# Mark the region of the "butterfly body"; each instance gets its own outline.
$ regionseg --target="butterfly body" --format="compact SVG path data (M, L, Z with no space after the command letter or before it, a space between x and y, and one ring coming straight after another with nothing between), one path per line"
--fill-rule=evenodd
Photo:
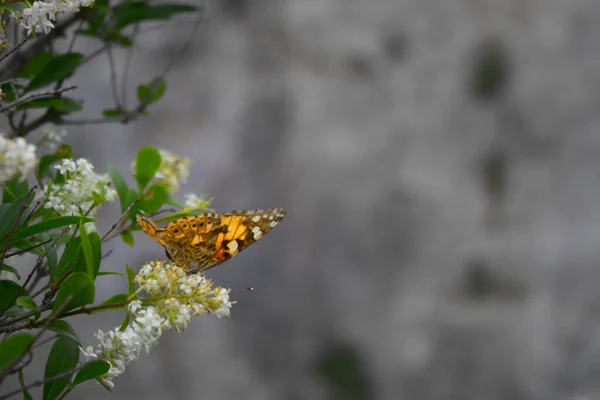
M282 220L285 215L285 210L280 208L273 208L266 210L258 210L236 211L221 214L209 213L188 217L184 217L172 222L163 228L158 227L150 218L141 215L137 215L138 222L146 233L164 247L167 255L173 264L185 269L189 273L203 272L231 258L266 234Z

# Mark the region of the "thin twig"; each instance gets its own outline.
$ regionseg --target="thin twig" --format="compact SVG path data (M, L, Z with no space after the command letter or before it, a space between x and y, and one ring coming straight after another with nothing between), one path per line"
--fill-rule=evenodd
M13 362L8 365L7 371L11 369L21 361L24 356L36 343L39 339L46 331L51 324L59 318L62 317L62 313L67 307L74 296L71 295L66 298L64 302L59 309L43 321L44 323L40 330L36 334L33 339L20 356L16 358ZM0 381L3 379L7 372L2 372L4 373L0 373Z
M43 346L43 345L56 339L61 335L57 333L42 341L33 346L33 349Z
M118 109L122 109L123 107L120 100L118 95L117 82L117 76L114 57L113 58L112 45L108 43L107 48L107 53L109 60L110 74L110 78L112 90L113 97L115 104Z
M6 254L5 258L9 258L18 255L22 254L44 245L52 241L52 239L48 239L48 240L33 245L24 249L10 253Z
M136 198L126 209L115 224L112 225L112 226L101 239L101 242L104 242L108 235L116 229L123 221L128 215L131 210L140 200L140 198Z
M60 125L74 125L72 126L80 125L84 125L105 124L118 123L120 124L129 122L129 120L125 120L125 118L111 118L107 119L95 119L73 120L63 120Z
M38 296L48 290L50 286L50 284L49 282L41 288L30 296L32 299Z
M2 108L0 108L0 113L10 109L21 104L36 98L52 96L55 96L63 93L77 88L77 86L72 86L63 88L56 90L31 94L13 102Z
M10 302L8 302L4 309L0 312L0 316L4 314L6 311L13 303L22 293L39 267L42 265L44 259L48 254L51 249L55 246L58 241L65 233L69 228L67 225L61 232L53 242L47 248L43 254L39 256L35 266L33 267L25 281L21 286Z
M15 221L7 237L4 247L2 255L0 258L0 272L2 271L2 267L8 251L12 238L22 216L28 206L28 202L29 198L37 186L33 186L29 191L23 203L20 208ZM0 313L1 316L5 310Z
M13 53L18 50L21 46L23 46L25 42L29 39L30 35L27 35L13 48L6 53L1 56L0 58L0 62L1 62L8 57ZM7 4L7 2L4 2L4 4Z
M90 361L78 367L55 376L47 379L39 380L8 393L0 397L0 400L5 400L26 390L36 387L41 386L46 383L59 379L70 376L86 367L94 361Z

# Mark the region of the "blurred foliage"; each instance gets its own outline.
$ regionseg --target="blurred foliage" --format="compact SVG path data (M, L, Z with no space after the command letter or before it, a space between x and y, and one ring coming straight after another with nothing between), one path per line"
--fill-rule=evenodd
M367 372L363 365L363 361L354 347L347 345L330 345L321 352L315 362L314 367L316 372L329 387L333 399L346 400L357 400L372 399L370 386L371 387Z

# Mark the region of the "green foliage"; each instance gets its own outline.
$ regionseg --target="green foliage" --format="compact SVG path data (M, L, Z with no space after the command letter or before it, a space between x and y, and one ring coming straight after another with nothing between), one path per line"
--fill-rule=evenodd
M66 53L52 58L45 63L42 69L36 71L25 91L31 91L42 87L71 76L84 59L84 55L79 53Z
M13 301L20 291L21 287L20 285L12 281L8 280L0 280L0 313L6 310L11 306Z
M142 85L138 86L137 92L138 100L143 104L147 106L159 100L163 95L166 89L166 83L162 77L158 77L154 79L147 85Z
M54 312L64 312L93 303L95 295L95 287L93 282L87 274L82 272L72 272L62 283L55 299L53 308Z
M54 320L48 327L48 329L54 332L58 333L62 335L70 338L78 343L80 342L75 331L67 321L63 320Z
M35 319L36 321L40 316L40 314L39 309L37 305L34 301L34 300L29 297L25 296L21 296L16 299L16 305L20 306L21 308L28 309L32 311L34 311Z
M128 265L126 265L127 278L128 282L128 294L131 295L133 294L135 290L135 286L134 281L135 274L132 268Z
M158 150L150 146L146 146L139 151L136 158L136 165L135 178L138 184L139 190L141 192L146 188L148 184L153 178L158 171L161 164L161 156Z
M27 102L21 104L16 107L19 110L28 109L32 109L47 108L55 110L59 112L68 113L76 112L82 110L82 104L72 99L65 97L55 98L57 97L43 97L41 98L37 98Z
M49 379L73 370L76 367L79 360L79 343L68 336L61 335L54 343L50 351L46 364L44 375L44 379ZM68 386L71 380L72 374L67 374L65 377L47 381L43 387L43 400L55 400Z
M101 377L107 373L110 368L110 364L105 361L101 360L96 360L87 365L80 370L75 377L73 382L73 386L78 385L86 381L94 379Z
M128 266L117 271L103 271L102 263L104 242L120 237L128 245L134 245L134 232L140 229L135 216L140 212L153 215L166 205L174 207L175 211L162 217L166 219L195 213L180 204L156 176L162 165L161 151L149 146L141 148L135 157L134 172L130 176L109 163L106 169L111 183L100 180L82 205L75 204L76 216L51 203L60 201L57 189L63 190L73 175L55 168L65 159L75 159L71 145L57 142L63 135L44 132L44 136L38 143L35 162L27 169L34 172L29 175L19 169L8 173L15 177L2 182L2 201L0 205L0 249L3 277L18 278L19 283L8 279L0 280L0 333L6 333L4 341L0 345L0 383L7 373L16 373L25 399L32 398L27 389L24 358L32 355L28 349L44 334L57 336L46 361L44 374L43 399L62 399L77 385L96 379L101 382L111 366L106 361L98 360L88 364L79 363L81 341L68 321L70 316L111 311L125 312L121 330L129 325L131 316L127 311L128 302L135 297L134 270ZM101 0L96 0L93 7L82 9L78 15L77 29L69 29L49 35L32 34L24 48L3 60L0 107L7 118L7 139L36 143L27 136L34 131L36 135L51 124L77 126L71 115L83 110L84 103L70 83L70 77L76 77L82 66L93 60L98 53L71 51L83 46L54 46L56 38L71 35L72 44L80 36L99 38L103 45L128 48L138 43L139 28L149 22L166 21L180 14L196 12L200 9L193 5L143 0L125 0L118 3ZM126 86L136 88L133 104L128 106L119 93L115 95L115 102L103 111L103 117L114 122L128 123L147 114L150 106L163 98L167 87L164 75L158 75L148 81L138 82ZM110 197L115 189L123 216L105 236L90 228L96 209ZM94 306L96 277L106 275L119 275L127 278L128 292L115 294ZM23 268L8 258L21 253L32 255L33 262ZM28 7L30 2L0 5L0 11ZM11 18L5 13L6 21L10 23Z
M70 145L64 144L59 146L55 153L50 155L46 155L41 157L37 173L37 179L40 180L44 176L54 177L48 170L55 162L65 159L72 158L72 150Z
M7 369L13 367L13 365L31 345L34 339L32 335L25 333L17 333L7 338L7 339L0 343L0 374L5 373Z

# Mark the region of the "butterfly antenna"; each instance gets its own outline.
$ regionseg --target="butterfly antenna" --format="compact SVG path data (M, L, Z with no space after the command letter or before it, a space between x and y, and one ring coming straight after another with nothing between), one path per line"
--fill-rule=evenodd
M245 289L250 291L254 291L254 288L252 287L240 285L227 281L222 279L216 278L215 278L212 280L218 281L229 284L230 285L241 287Z

